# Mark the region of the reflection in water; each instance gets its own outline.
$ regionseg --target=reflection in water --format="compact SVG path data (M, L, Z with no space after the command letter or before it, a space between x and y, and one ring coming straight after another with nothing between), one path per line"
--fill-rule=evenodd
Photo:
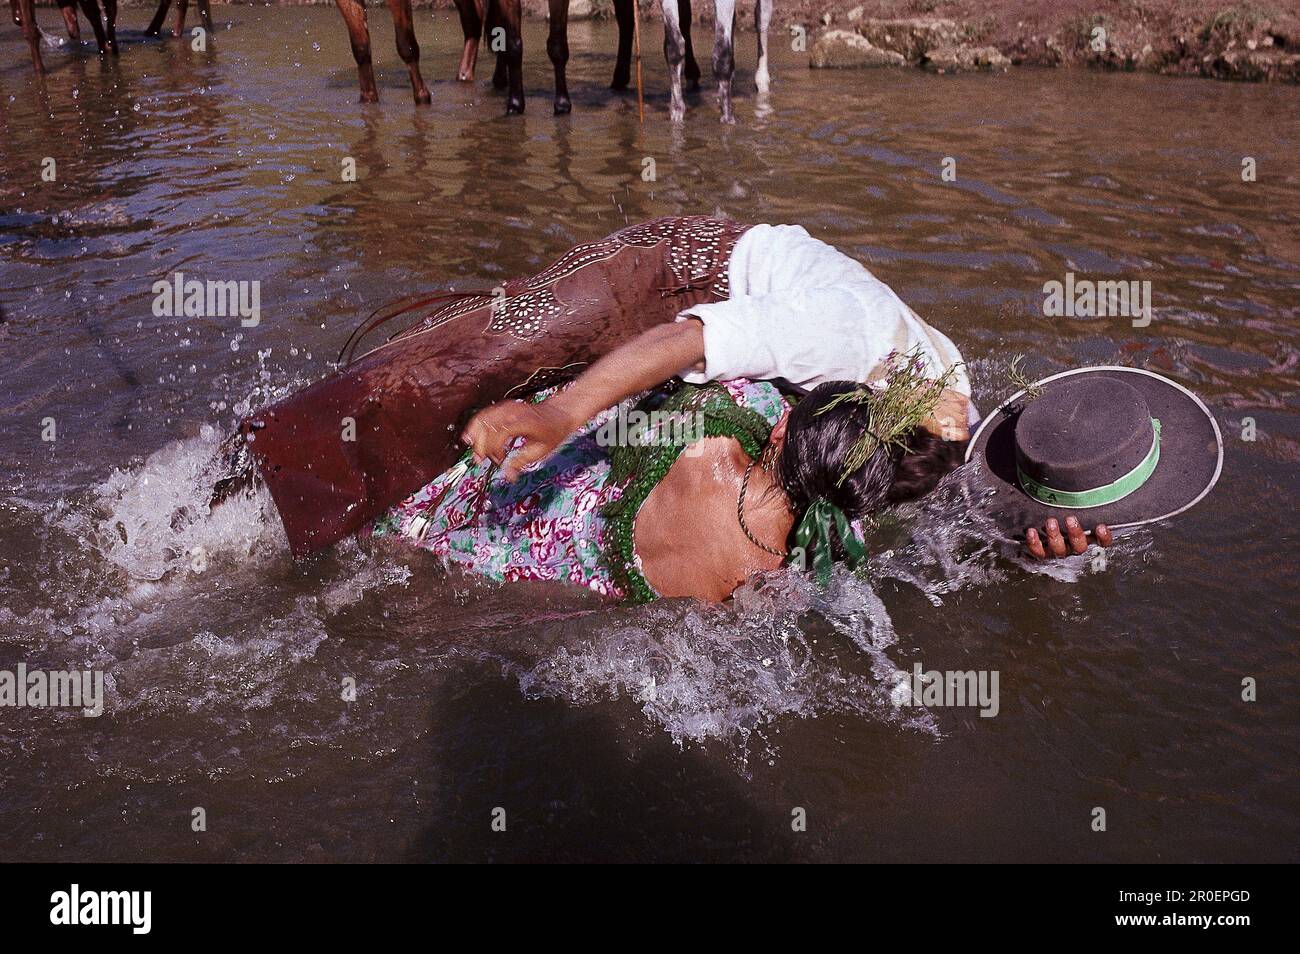
M667 123L664 67L647 56L647 125L638 126L634 99L608 93L612 26L573 26L572 116L553 118L545 83L529 88L531 112L508 120L489 85L453 82L460 30L445 13L417 22L434 106L414 108L401 64L380 62L381 106L359 107L346 35L331 9L231 9L205 53L124 30L120 60L51 51L46 83L32 81L17 32L0 32L0 344L5 354L0 539L0 665L104 668L109 711L97 722L32 709L0 722L0 829L13 857L336 859L534 857L1295 860L1294 741L1285 709L1296 609L1287 570L1296 459L1298 90L1117 75L1025 72L999 78L814 72L776 49L772 95L759 103L747 71L737 78L739 125L722 128L697 100L680 128ZM298 566L287 561L278 524L260 496L208 513L203 461L240 414L321 375L352 324L383 301L448 285L481 287L537 269L569 245L658 214L717 211L750 221L798 222L865 261L964 349L983 408L1005 395L1014 354L1036 375L1086 363L1127 363L1169 373L1206 397L1230 440L1224 476L1212 499L1174 525L1127 539L1101 564L1083 557L1033 569L985 536L947 491L880 524L865 579L841 576L827 593L782 573L756 582L731 606L602 607L590 594L450 578L416 554L347 544ZM1042 285L1070 273L1153 282L1153 324L1043 317ZM255 329L221 318L155 318L151 284L177 270L202 279L260 281L263 319ZM1001 715L895 708L887 688L914 666L1001 672ZM159 822L200 803L230 824L200 842ZM521 814L508 847L483 838L486 807L508 796ZM549 82L541 27L529 26L527 75ZM789 806L807 806L823 838L789 839ZM1098 841L1086 819L1105 804L1118 837ZM1237 702L1243 676L1263 686L1257 704ZM373 21L375 50L392 49L383 17ZM1258 181L1241 181L1242 157L1256 159ZM44 157L57 160L57 181L40 181ZM57 421L57 441L39 440L44 418ZM343 679L357 681L356 702L341 700Z

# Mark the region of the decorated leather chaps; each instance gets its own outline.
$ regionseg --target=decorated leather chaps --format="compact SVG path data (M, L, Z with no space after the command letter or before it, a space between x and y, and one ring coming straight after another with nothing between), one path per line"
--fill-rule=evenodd
M443 293L386 315L359 330L363 335L387 318L438 303L421 321L320 381L243 419L239 428L275 501L295 558L321 549L356 531L453 464L465 450L458 437L472 413L496 401L524 396L578 374L583 367L656 324L673 321L684 308L728 297L728 265L734 245L748 226L723 219L698 216L664 218L626 228L600 241L575 247L538 275L508 282L496 291Z

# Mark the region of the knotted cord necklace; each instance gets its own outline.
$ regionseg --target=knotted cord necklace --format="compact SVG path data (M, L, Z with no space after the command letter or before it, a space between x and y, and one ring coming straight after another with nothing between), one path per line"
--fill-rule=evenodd
M746 469L743 477L740 491L737 502L737 515L739 524L743 532L750 542L766 552L783 558L789 555L788 551L775 549L758 540L748 527L744 513L744 504L751 474L756 462L752 459Z

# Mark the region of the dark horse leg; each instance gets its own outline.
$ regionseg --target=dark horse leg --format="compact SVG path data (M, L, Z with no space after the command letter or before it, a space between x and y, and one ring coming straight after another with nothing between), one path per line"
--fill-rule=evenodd
M104 14L107 37L107 49L113 56L117 56L119 52L116 37L116 22L118 9L117 0L103 0Z
M101 54L108 51L108 39L105 33L101 14L96 0L80 0L80 8L90 23L95 36L98 50Z
M473 81L480 40L482 35L484 22L483 0L455 0L461 24L464 40L462 56L457 73L457 80L464 82Z
M361 94L360 100L364 103L377 103L379 98L373 71L370 43L364 0L336 0L337 5L345 21L349 34L352 51L357 64Z
M214 28L210 10L210 5L209 0L198 0L197 5L202 25L209 34L214 33Z
M619 34L616 63L610 88L615 91L623 91L627 89L630 81L631 60L634 35L633 0L613 0Z
M28 44L36 74L41 75L45 74L45 68L41 57L39 32L35 16L34 0L20 0L20 5L18 9L21 15L21 20L24 36Z
M681 26L685 47L685 53L684 76L688 89L696 90L700 87L701 70L694 54L691 36L692 15L691 0L678 0Z
M568 114L572 107L567 87L566 66L569 56L567 37L567 20L569 0L549 0L549 32L547 44L548 54L554 67L555 85L554 114L559 115Z
M411 0L387 0L393 18L397 49L400 57L407 66L415 102L422 105L431 103L431 97L419 71L419 47L414 32Z
M152 19L145 30L145 35L155 37L159 36L164 21L171 4L171 0L160 0L158 8Z
M523 44L521 30L522 0L493 0L489 17L489 28L493 35L493 47L499 46L498 38L504 37L504 50L499 53L496 71L494 75L494 86L498 84L498 78L504 69L507 86L507 115L522 114L526 108L522 80L522 64ZM504 30L503 34L496 34L497 29Z

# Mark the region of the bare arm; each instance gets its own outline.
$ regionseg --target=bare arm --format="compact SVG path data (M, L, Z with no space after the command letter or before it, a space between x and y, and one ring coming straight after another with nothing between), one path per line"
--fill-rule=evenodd
M702 369L705 356L703 326L699 320L692 319L656 326L604 356L579 376L571 387L540 404L511 401L496 403L473 416L461 437L471 446L477 459L489 458L502 467L502 476L513 481L524 468L545 458L591 417L632 395L659 386L683 370L694 367ZM525 446L507 457L511 445L519 436L528 440Z

